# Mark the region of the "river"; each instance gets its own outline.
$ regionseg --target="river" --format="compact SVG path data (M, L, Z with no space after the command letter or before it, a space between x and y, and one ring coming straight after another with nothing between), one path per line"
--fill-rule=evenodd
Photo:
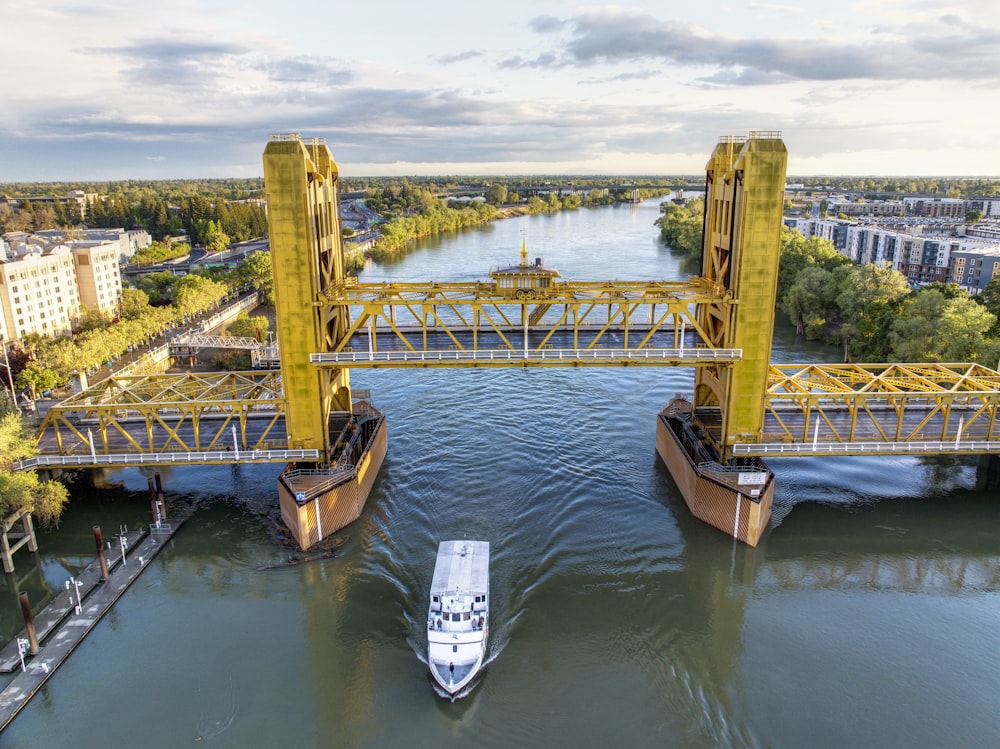
M347 540L336 558L283 569L256 570L287 555L258 513L274 504L277 466L161 468L169 504L193 511L187 524L0 738L4 747L383 747L996 746L1000 735L1000 503L995 493L975 491L975 465L950 458L789 458L770 462L777 475L775 520L757 549L748 548L692 518L654 448L655 415L676 391L690 392L693 373L680 367L556 370L356 371L351 384L369 389L388 419L389 454L361 519L341 532ZM645 203L509 219L475 231L423 241L413 253L363 271L362 280L482 280L491 266L516 263L523 236L530 254L578 280L682 278L677 259L657 241L658 200ZM467 695L453 703L437 695L423 661L429 586L438 540L465 536L491 541L492 604L489 662ZM0 619L6 638L19 629L18 588L38 602L93 558L92 524L101 523L107 538L121 525L147 522L146 472L128 468L113 475L122 487L97 491L73 484L71 505L58 530L42 533L40 555L17 552L18 575L6 577ZM773 361L838 361L838 350L797 341L789 325L778 323Z

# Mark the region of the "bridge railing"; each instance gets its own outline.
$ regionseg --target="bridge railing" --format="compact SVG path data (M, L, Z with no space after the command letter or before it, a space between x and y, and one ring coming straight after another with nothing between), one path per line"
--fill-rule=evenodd
M191 452L93 454L55 455L38 455L15 464L15 469L22 470L37 468L154 465L162 464L173 465L196 463L282 462L305 461L317 461L319 457L319 450L297 449L235 450Z
M956 440L938 441L888 442L819 442L789 443L749 443L732 445L733 455L772 456L819 455L893 455L916 454L983 454L1000 452L1000 441L974 440Z
M348 351L310 354L310 362L314 364L415 363L451 362L512 363L531 361L556 363L560 361L625 361L648 362L697 361L736 361L742 359L742 349L697 348L643 349L605 348L580 349L480 350L455 349L431 351L394 350L390 351Z

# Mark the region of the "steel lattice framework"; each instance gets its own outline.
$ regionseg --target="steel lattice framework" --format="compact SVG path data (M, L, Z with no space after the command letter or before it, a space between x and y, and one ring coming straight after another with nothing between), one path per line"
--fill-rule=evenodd
M1000 372L980 365L964 363L822 364L772 365L769 370L767 392L765 398L765 426L761 443L734 446L735 454L882 454L1000 452L1000 428L996 422L1000 403Z
M138 456L167 453L201 453L237 449L256 451L282 450L287 447L280 375L274 371L141 375L112 377L51 407L37 429L40 453L70 455L88 452L92 455L127 454ZM200 462L230 462L225 460L206 460ZM280 460L277 454L270 459Z
M722 289L697 277L685 282L560 282L546 290L501 290L492 282L344 284L328 289L321 303L347 310L351 323L328 351L312 353L309 360L317 365L362 367L651 365L725 363L740 359L740 350L716 348L698 320L699 305L723 305L732 302Z

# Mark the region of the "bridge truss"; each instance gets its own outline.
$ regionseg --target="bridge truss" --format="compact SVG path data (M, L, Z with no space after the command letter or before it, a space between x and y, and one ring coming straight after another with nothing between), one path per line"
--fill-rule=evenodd
M39 456L23 467L255 462L282 462L317 459L317 450L289 450L284 420L285 406L279 373L273 371L114 376L49 408L37 429Z
M698 321L697 307L704 304L727 305L732 299L718 287L695 277L687 282L561 282L548 289L501 290L492 282L344 284L329 288L320 304L347 311L351 323L326 351L311 353L310 360L314 365L359 368L396 367L467 367L695 365L710 361L719 364L740 360L741 350L718 348Z
M977 364L891 363L883 364L838 364L771 365L765 402L765 424L761 441L733 444L734 455L879 454L959 454L1000 452L1000 426L997 419L1000 406L1000 372Z

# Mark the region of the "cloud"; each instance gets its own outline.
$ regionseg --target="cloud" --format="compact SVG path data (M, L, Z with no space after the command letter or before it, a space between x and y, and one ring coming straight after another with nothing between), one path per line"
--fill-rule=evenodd
M452 55L438 57L434 60L441 64L447 65L469 61L469 60L479 58L483 56L483 52L472 50L463 52Z
M960 80L993 78L1000 59L1000 32L987 26L970 24L953 14L944 17L935 24L876 28L867 42L839 42L830 38L736 37L669 20L665 21L643 13L604 8L585 12L559 23L545 15L530 22L531 27L540 32L568 31L568 37L561 46L532 58L511 57L500 62L501 69L546 68L655 61L684 66L717 68L721 72L704 77L705 81L735 85L756 85L794 80L830 81L852 79L887 80Z
M250 54L251 49L242 45L203 41L147 38L134 44L109 47L93 47L82 50L94 54L111 54L125 59L125 76L133 83L146 86L201 87L216 77L233 59Z

